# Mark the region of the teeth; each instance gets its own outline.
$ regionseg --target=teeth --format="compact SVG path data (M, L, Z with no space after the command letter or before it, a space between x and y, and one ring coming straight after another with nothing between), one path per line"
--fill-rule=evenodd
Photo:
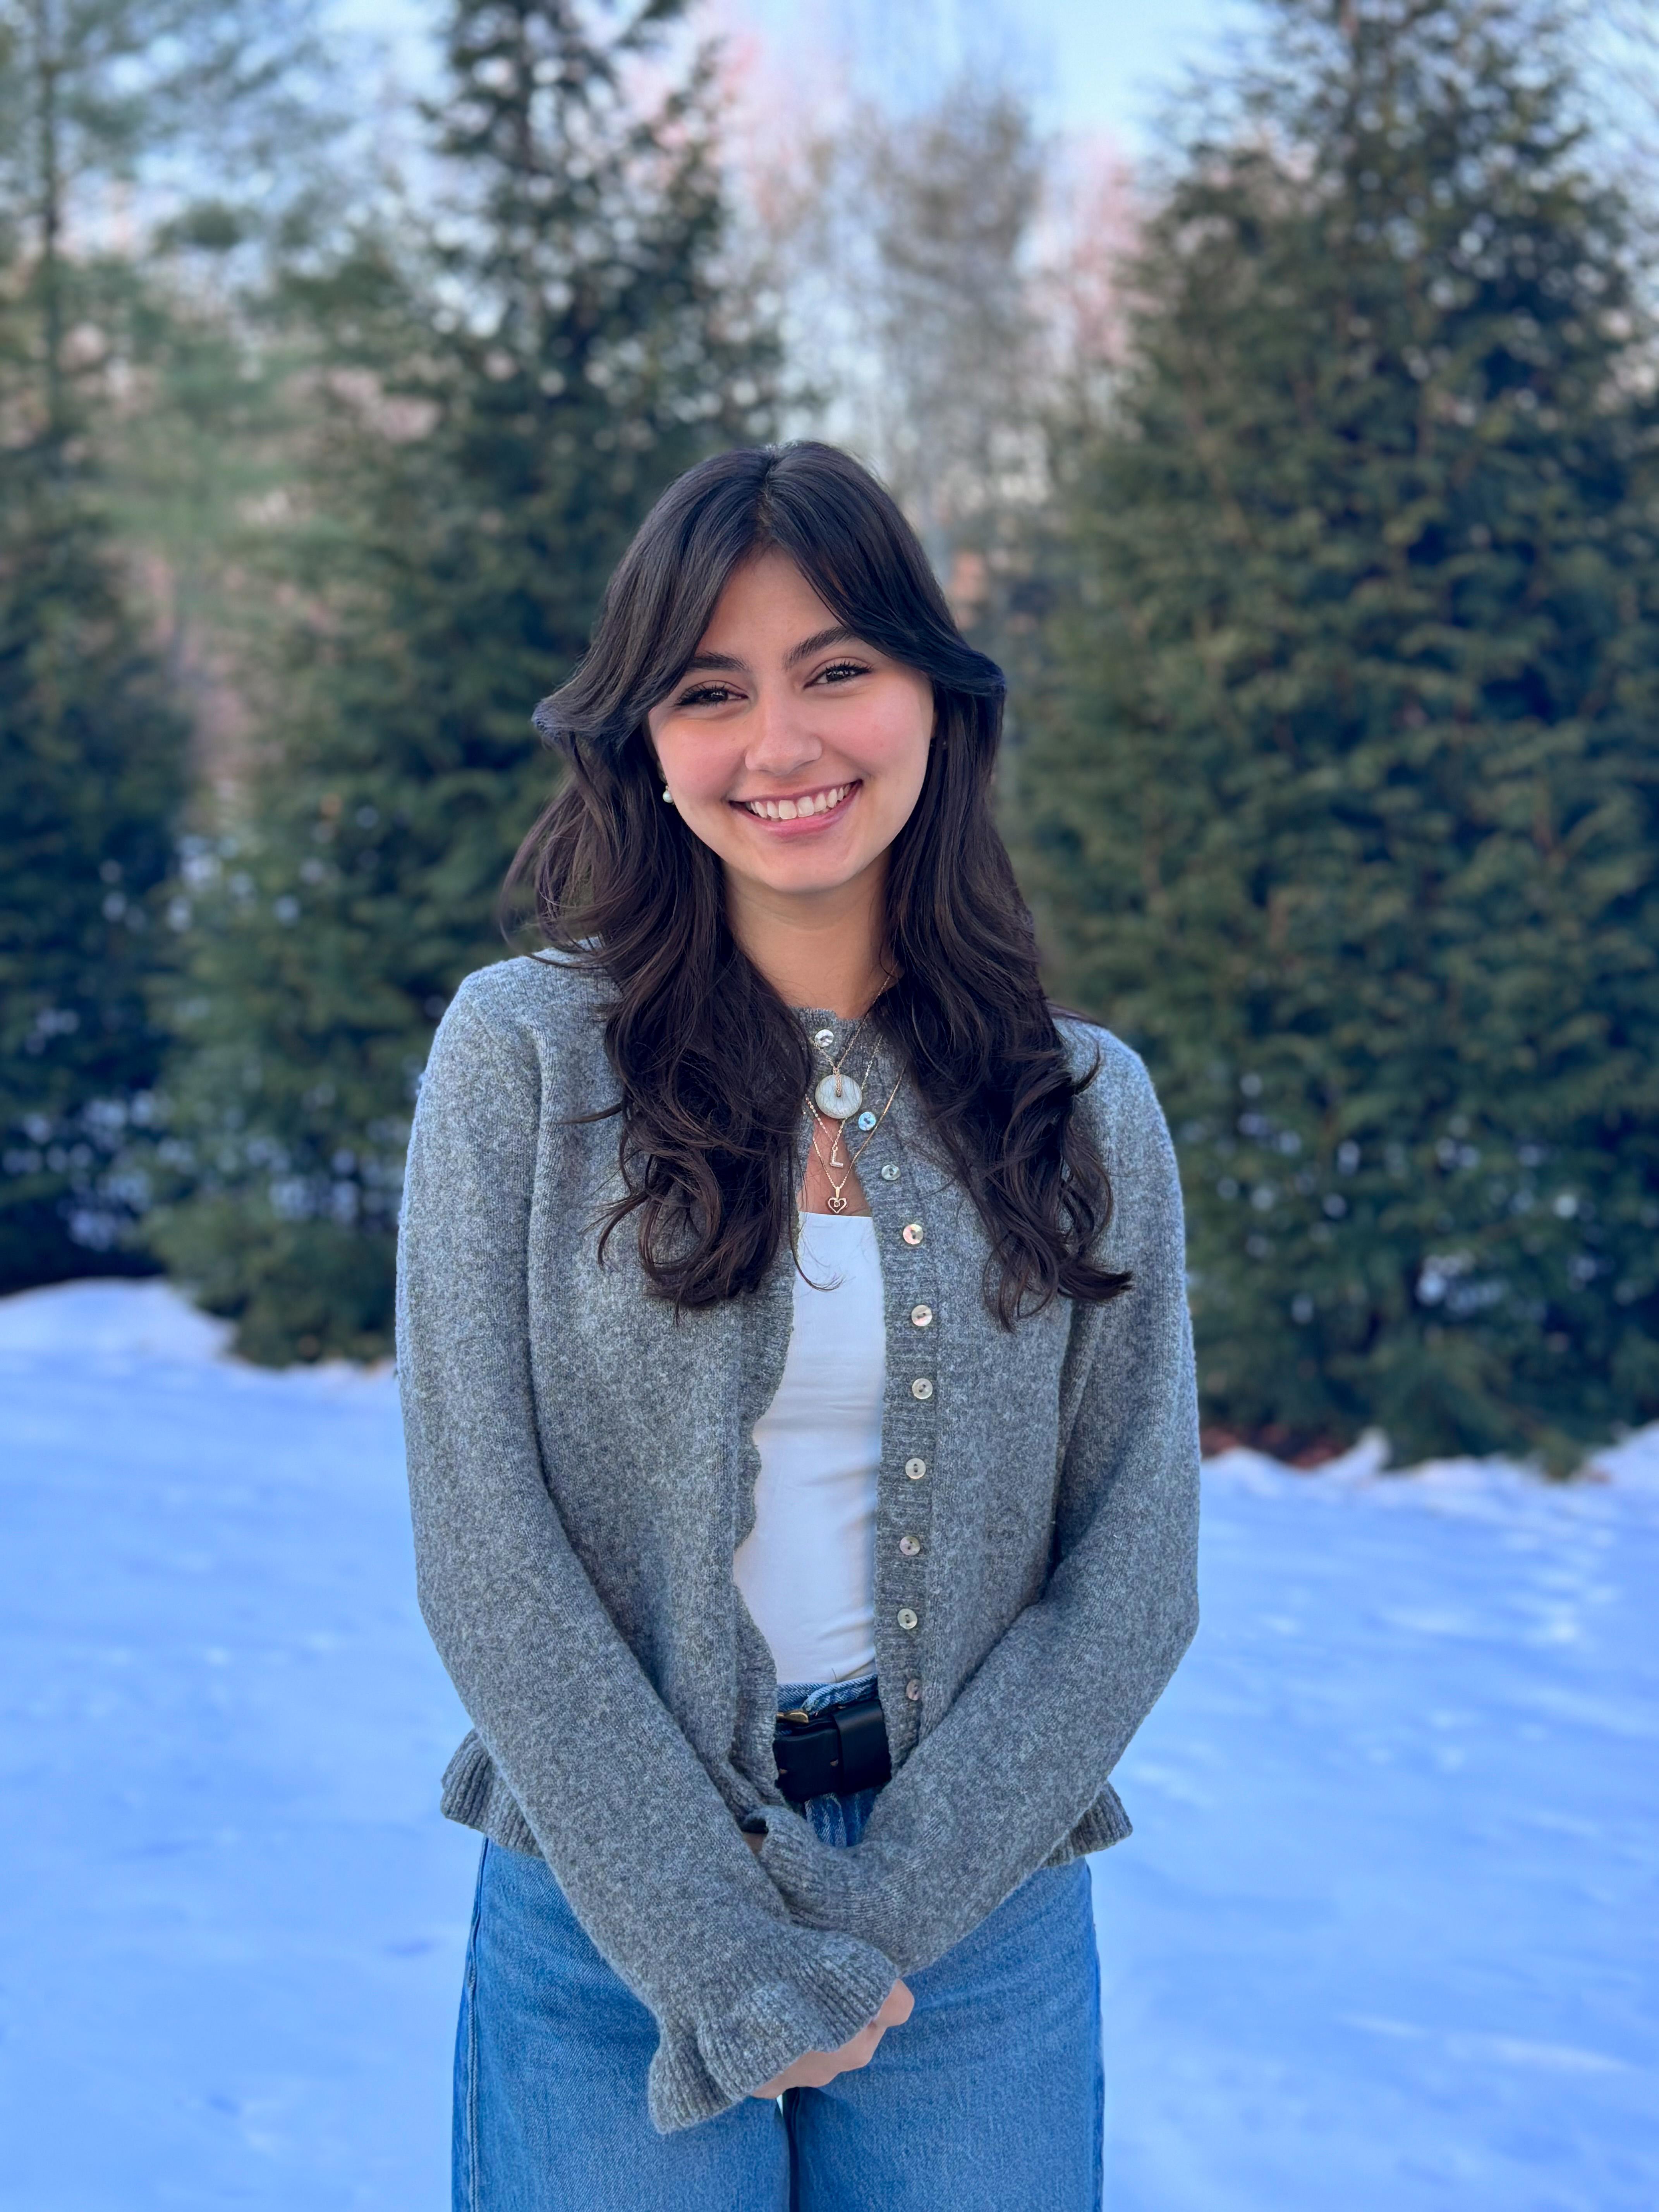
M851 788L851 785L842 785L822 793L796 799L757 799L741 802L746 810L763 819L787 821L810 817L829 811L845 799Z

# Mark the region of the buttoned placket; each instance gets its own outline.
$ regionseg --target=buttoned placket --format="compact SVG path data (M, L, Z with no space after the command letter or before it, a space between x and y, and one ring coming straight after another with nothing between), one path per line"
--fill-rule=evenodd
M907 1085L882 1115L895 1076L878 1058L867 1090L866 1106L881 1117L864 1144L857 1171L877 1233L883 1290L886 1371L876 1529L874 1596L877 1667L891 1747L898 1758L914 1747L927 1707L932 1625L927 1594L938 1480L939 1405L937 1352L941 1321L936 1245L930 1240L925 1200L916 1188L917 1156L903 1135L916 1106ZM830 1061L839 1060L855 1025L837 1018L811 1016L807 1034ZM846 1071L863 1081L866 1048L860 1042ZM848 1133L854 1150L864 1139L854 1121ZM815 1077L827 1071L818 1060Z
M929 1241L925 1201L916 1190L914 1158L908 1154L901 1126L891 1133L891 1149L900 1174L884 1184L878 1170L875 1181L886 1200L879 1220L888 1337L888 1428L884 1428L876 1584L878 1644L884 1626L897 1666L884 1662L883 1682L903 1685L903 1696L883 1697L905 1749L915 1743L926 1704L932 1622L927 1594L927 1569L937 1510L939 1413L937 1358L939 1291L936 1273L936 1245Z
M860 1180L877 1231L882 1273L887 1370L875 1550L875 1602L878 1668L890 1739L897 1753L915 1747L926 1705L931 1629L927 1587L938 1479L938 1346L939 1300L935 1244L930 1243L925 1203L916 1188L915 1159L902 1134L915 1103L902 1093L873 1131L860 1163ZM878 1113L893 1079L879 1070L881 1094L869 1103Z

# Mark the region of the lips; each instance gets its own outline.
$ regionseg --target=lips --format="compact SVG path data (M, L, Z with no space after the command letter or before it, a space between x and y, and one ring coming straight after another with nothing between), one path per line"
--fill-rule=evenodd
M812 819L829 814L844 804L858 787L856 781L828 787L819 790L778 799L761 798L732 801L733 805L754 818L769 822L783 823Z

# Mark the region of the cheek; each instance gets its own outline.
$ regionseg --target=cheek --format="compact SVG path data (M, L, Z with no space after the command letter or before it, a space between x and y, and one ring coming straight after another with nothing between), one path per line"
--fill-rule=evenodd
M933 715L931 696L924 703L903 694L885 703L883 712L867 726L862 745L854 749L862 751L870 767L896 787L918 791L925 775L931 742Z
M664 777L684 803L721 799L738 764L738 756L710 731L702 728L688 734L666 728L656 738L658 760Z

